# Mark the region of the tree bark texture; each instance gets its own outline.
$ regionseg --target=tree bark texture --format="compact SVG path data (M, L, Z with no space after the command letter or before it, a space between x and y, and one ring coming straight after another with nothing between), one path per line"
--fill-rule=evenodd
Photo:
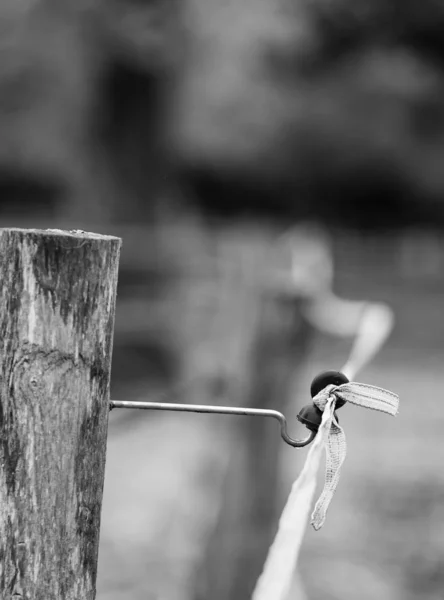
M99 534L107 433L111 360L120 239L77 231L2 229L0 233L0 595L3 600L22 598L28 600L93 600L95 595Z

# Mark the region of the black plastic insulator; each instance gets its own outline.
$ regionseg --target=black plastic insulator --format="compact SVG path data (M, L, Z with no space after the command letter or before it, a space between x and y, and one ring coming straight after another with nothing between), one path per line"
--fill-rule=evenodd
M296 418L307 427L311 431L317 432L322 421L322 411L318 407L313 404L308 404L302 408ZM339 424L339 420L335 411L334 416Z
M329 385L334 385L338 386L350 382L346 375L338 371L330 370L322 372L315 377L312 382L310 390L311 396L313 398L326 387ZM339 399L336 402L336 409L341 408L347 401Z
M311 431L317 432L321 423L322 419L322 411L312 403L303 407L298 414L297 419L307 427Z

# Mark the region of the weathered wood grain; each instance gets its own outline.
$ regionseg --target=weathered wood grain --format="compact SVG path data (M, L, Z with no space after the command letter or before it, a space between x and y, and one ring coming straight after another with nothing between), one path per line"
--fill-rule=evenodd
M2 229L0 233L0 597L4 600L19 598L30 600L93 600L95 595L98 547L106 446L110 373L120 239L77 231Z

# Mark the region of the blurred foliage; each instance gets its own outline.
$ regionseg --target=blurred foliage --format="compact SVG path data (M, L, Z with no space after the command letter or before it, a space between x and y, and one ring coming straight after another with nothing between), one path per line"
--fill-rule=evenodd
M374 1L241 0L232 3L215 0L159 1L83 0L75 4L50 0L21 3L5 0L0 7L0 199L2 207L21 198L31 211L34 197L47 196L48 204L91 205L91 213L114 220L151 219L156 206L173 197L195 202L206 210L232 214L265 212L298 218L315 215L329 222L337 220L359 226L442 220L444 180L440 157L444 141L443 76L444 43L441 35L444 11L439 1Z
M280 206L294 207L294 216L308 214L344 221L353 214L353 224L412 222L441 213L440 198L444 184L439 159L443 138L442 75L437 44L427 48L428 31L435 31L443 10L437 3L434 12L422 4L353 2L280 2L280 10L272 10L276 3L260 2L254 10L251 2L224 5L218 13L212 1L196 4L196 13L203 15L200 24L206 34L194 39L194 52L178 103L177 115L183 114L178 129L182 152L191 168L200 195L209 203L219 196L222 209L229 198L235 209L246 200L251 211L261 202L274 211ZM418 19L416 13L424 14L424 19Z

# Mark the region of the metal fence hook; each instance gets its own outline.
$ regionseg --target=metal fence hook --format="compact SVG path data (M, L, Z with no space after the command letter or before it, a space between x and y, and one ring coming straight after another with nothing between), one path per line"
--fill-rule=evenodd
M279 411L266 409L257 409L237 407L231 407L207 405L201 405L174 403L150 402L136 402L132 401L110 400L110 410L117 408L121 408L147 410L161 410L216 414L224 414L242 416L250 416L269 417L278 421L280 425L280 431L282 439L289 445L293 447L304 447L311 443L316 435L316 431L311 431L309 435L306 439L296 440L289 436L287 430L287 421L285 416Z

